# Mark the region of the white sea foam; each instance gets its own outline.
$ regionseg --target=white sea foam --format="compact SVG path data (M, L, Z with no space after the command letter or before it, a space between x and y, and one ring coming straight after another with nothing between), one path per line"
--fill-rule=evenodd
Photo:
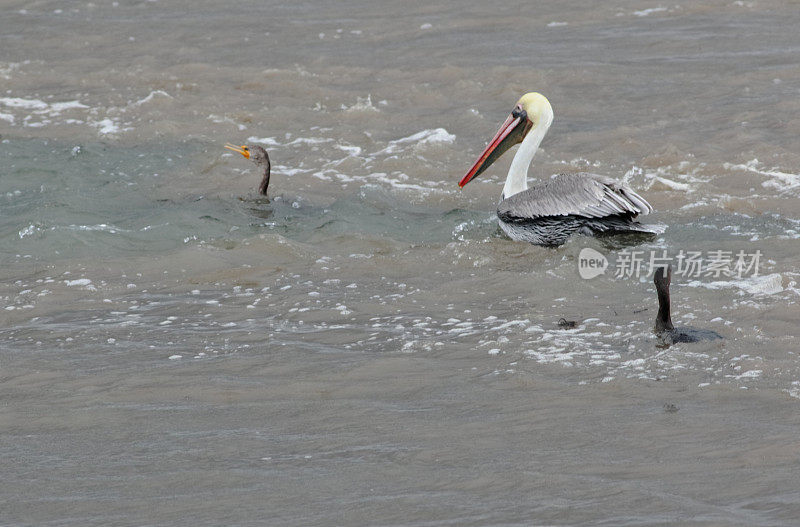
M439 190L434 188L428 187L421 185L403 182L408 179L408 176L404 174L399 174L397 178L392 178L383 173L370 174L369 178L385 183L397 189L408 190L413 190L425 193L430 193L428 192Z
M50 106L43 101L36 99L29 99L6 97L0 97L0 103L8 107L32 110L39 110L46 109Z
M236 125L240 131L244 130L247 128L243 123L238 123L231 118L223 116L219 116L214 114L210 114L207 118L213 122L218 124L223 123L228 123Z
M674 190L678 191L689 192L691 189L689 185L685 183L681 183L659 176L655 176L648 187L648 190Z
M70 225L69 227L76 230L85 231L103 231L113 233L123 230L113 225L105 224L98 224L94 225Z
M334 309L340 312L341 315L348 315L352 313L352 311L348 309L345 305L341 304L337 304L337 305Z
M438 128L434 129L427 129L399 139L390 141L387 147L372 155L384 155L397 153L403 149L403 145L413 144L416 146L420 146L438 144L449 144L455 142L456 136L448 132L443 128Z
M274 138L268 137L262 138L251 136L246 140L250 143L254 143L263 144L269 146L283 146L282 144L277 142Z
M357 102L350 106L342 105L341 109L347 112L361 112L365 111L376 112L380 111L372 104L371 95L368 94L366 98L357 97Z
M150 94L143 98L133 103L132 102L132 106L139 106L148 102L152 101L156 96L160 96L172 99L174 98L166 92L162 90L155 90L150 92Z
M0 105L16 111L21 111L28 115L16 115L4 112L0 113L0 118L14 125L21 116L21 125L30 128L40 128L55 124L88 124L98 129L99 135L115 134L133 129L125 128L119 123L109 118L98 120L89 118L81 119L70 118L53 121L53 117L59 117L62 113L79 111L92 116L97 113L95 109L91 108L79 101L62 101L49 104L39 99L26 99L19 97L0 97Z
M0 104L8 108L33 112L21 118L23 126L34 128L46 126L52 124L52 117L60 116L62 112L70 110L81 110L89 108L89 107L76 100L72 101L58 102L50 104L38 99L29 99L9 97L0 97ZM0 113L0 118L13 124L16 122L16 116L10 113ZM41 120L37 121L33 121L34 116L41 116Z
M780 192L785 192L800 187L800 175L780 171L773 168L768 170L759 167L760 164L758 159L753 159L743 164L734 164L726 163L723 165L725 169L729 170L746 171L769 177L769 180L762 182L762 186L766 188L774 188Z
M337 144L338 145L334 145L336 148L348 153L348 156L357 156L361 154L362 150L359 146L349 146Z
M34 234L39 230L35 225L32 224L20 230L18 234L20 239L30 236Z
M308 145L313 145L326 143L334 141L332 138L307 137L301 137L295 139L288 143L282 146Z
M70 280L66 280L64 284L70 287L75 286L88 286L91 284L91 280L86 278L81 278L83 279Z
M435 129L427 129L403 138L395 140L389 142L390 145L397 145L409 143L425 144L442 143L453 143L457 139L455 135L448 132L443 128L437 128Z
M686 283L685 286L690 287L701 287L709 289L738 288L745 292L756 295L771 295L784 291L782 275L777 273L767 275L750 277L738 280L703 282L698 280L694 280Z
M633 12L634 15L640 17L648 16L654 13L667 11L667 8L662 6L657 6L659 7L645 9L643 10Z
M102 135L115 134L120 132L119 124L108 118L101 121L91 122L91 126L98 128L98 134Z
M72 109L82 109L89 108L88 106L83 104L76 100L74 101L69 101L51 104L47 110L45 110L48 115L55 116L60 114L61 112Z
M757 378L761 376L763 372L762 370L750 370L738 375L733 377L738 380L743 379L752 379Z

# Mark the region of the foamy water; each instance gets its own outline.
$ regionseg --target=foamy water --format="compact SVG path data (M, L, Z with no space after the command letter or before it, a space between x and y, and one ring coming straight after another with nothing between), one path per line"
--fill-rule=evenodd
M799 77L794 68L796 9L789 3L519 5L439 2L422 9L360 3L227 6L119 3L13 6L0 20L0 201L2 208L0 370L3 374L4 521L10 525L102 524L459 525L652 525L688 521L700 524L792 525L798 509L796 454L800 376L797 353L800 158L796 152ZM462 190L456 185L522 93L541 90L552 102L556 119L529 172L533 184L560 172L590 171L617 177L641 192L657 209L643 221L667 227L652 241L576 238L557 250L510 242L498 229L494 212L512 153ZM673 319L677 325L714 330L724 339L663 347L652 331L657 305L648 262L637 276L613 276L629 250L659 254L760 252L758 272L673 276ZM273 173L269 200L256 195L258 169L221 146L227 142L261 144L270 151ZM588 246L608 257L611 268L589 281L578 274L579 253Z

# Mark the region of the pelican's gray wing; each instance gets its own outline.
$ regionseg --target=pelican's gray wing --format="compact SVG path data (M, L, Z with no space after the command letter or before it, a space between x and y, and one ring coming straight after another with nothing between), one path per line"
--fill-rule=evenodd
M621 214L635 217L640 214L645 215L654 210L648 202L629 187L613 179L596 174L582 173L580 174L561 174L545 183L514 195L500 202L497 213L500 220L509 221L538 218L550 216L578 216L590 218L599 218Z

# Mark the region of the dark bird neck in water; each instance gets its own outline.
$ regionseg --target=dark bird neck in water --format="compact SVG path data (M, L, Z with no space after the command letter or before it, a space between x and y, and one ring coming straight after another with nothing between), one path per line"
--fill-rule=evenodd
M263 174L262 179L259 185L259 193L265 196L267 195L267 191L270 180L270 169L271 169L269 160L267 157L266 161L266 165L263 169Z
M654 274L654 282L658 296L659 308L654 327L654 331L666 346L676 343L688 343L722 338L719 334L711 330L683 327L675 328L671 320L671 312L669 288L672 274L672 268L670 264L665 271L663 267L659 267Z
M271 163L267 152L263 147L256 145L243 145L239 146L228 143L225 148L232 150L241 154L246 158L254 162L263 172L262 179L258 188L260 194L266 196L268 187L270 181Z
M654 277L654 283L656 287L659 305L658 313L656 318L654 330L658 333L665 331L673 330L674 326L671 320L669 287L671 282L671 277L672 271L671 265L667 268L666 277L662 266L656 270Z

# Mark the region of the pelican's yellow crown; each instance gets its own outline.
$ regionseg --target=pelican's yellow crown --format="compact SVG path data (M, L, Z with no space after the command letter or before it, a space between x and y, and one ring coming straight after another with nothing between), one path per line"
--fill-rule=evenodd
M516 103L524 109L533 122L538 123L541 118L546 115L551 116L552 119L553 112L552 108L547 98L538 92L530 92L523 95Z

